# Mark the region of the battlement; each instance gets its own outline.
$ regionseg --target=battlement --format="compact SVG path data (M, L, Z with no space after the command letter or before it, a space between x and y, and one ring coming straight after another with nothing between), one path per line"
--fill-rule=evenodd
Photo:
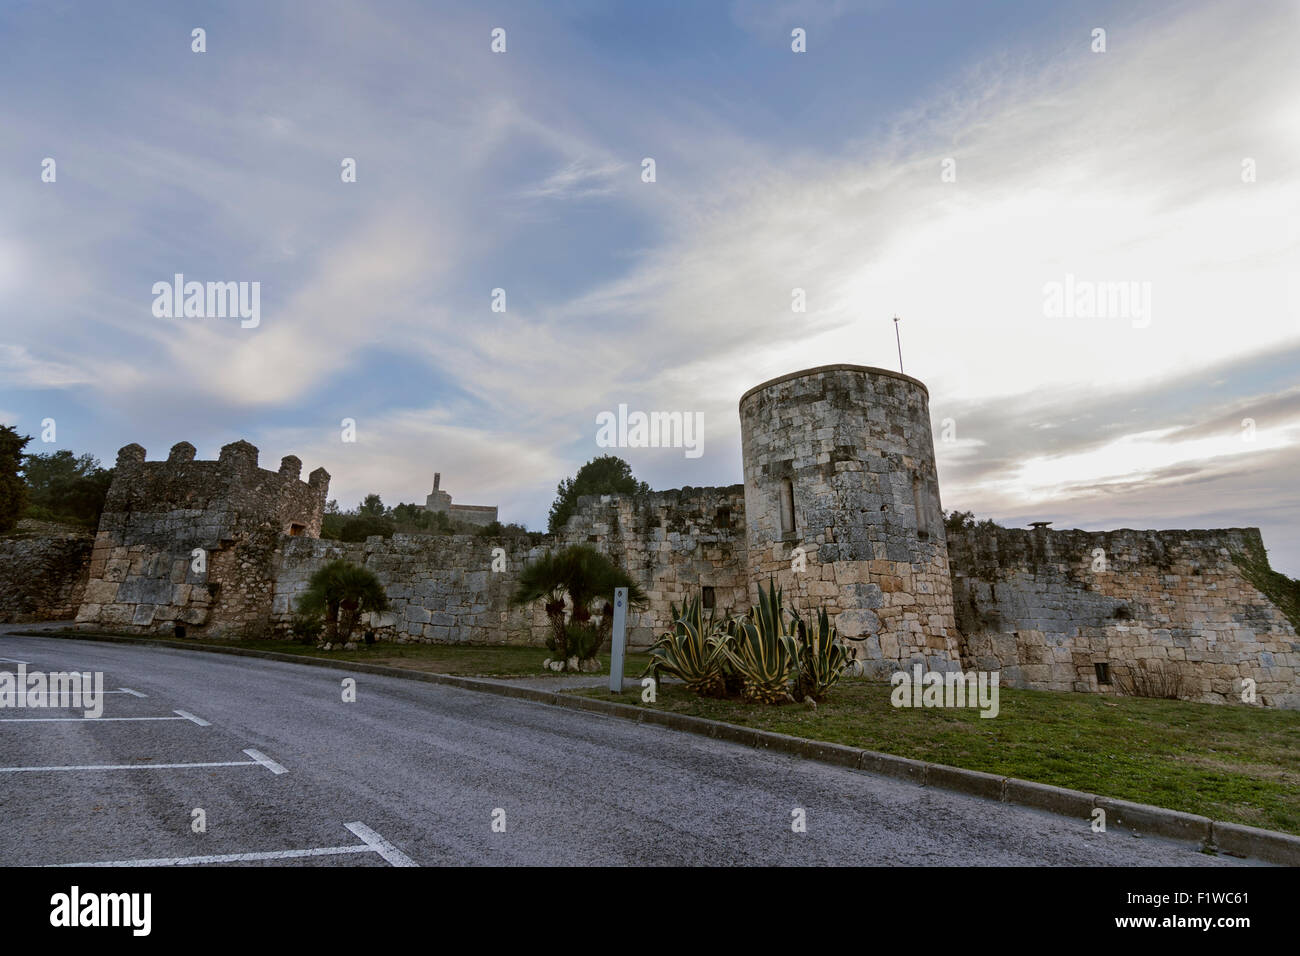
M258 467L258 448L243 440L224 445L217 460L195 460L195 446L185 441L172 446L166 461L147 461L145 448L133 443L121 448L93 547L84 597L76 618L80 626L155 631L255 634L264 632L269 616L273 569L285 535L319 538L330 476L322 467L301 481L302 460L291 454L282 458L277 472Z
M185 441L172 446L166 461L146 461L146 450L136 443L125 446L118 453L114 480L107 495L104 516L111 527L118 516L174 512L205 513L226 531L270 524L283 533L318 537L331 476L321 467L311 473L305 482L300 479L302 461L292 454L282 458L277 472L258 467L259 449L242 439L223 446L217 460L195 460L196 447Z

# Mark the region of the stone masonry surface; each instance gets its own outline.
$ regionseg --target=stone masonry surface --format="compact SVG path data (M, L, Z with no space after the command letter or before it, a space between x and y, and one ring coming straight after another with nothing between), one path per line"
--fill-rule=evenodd
M1041 689L1114 692L1117 684L1100 682L1097 664L1107 665L1118 677L1135 665L1170 669L1181 675L1190 699L1240 702L1244 679L1253 679L1260 703L1300 708L1300 639L1284 615L1243 577L1231 555L1263 547L1257 528L1204 531L1117 531L1101 532L1004 529L986 527L952 533L949 543L956 600L967 622L963 660L980 670L1000 670L1005 684Z
M882 676L917 662L936 670L1000 670L1007 684L1035 688L1109 693L1128 670L1149 665L1176 670L1193 700L1234 701L1252 680L1262 704L1300 708L1300 643L1286 616L1244 578L1232 554L1263 547L1257 530L1083 532L976 527L948 534L943 524L925 386L910 377L878 369L839 364L795 373L755 386L740 399L743 485L583 498L560 533L529 538L406 534L349 544L318 539L330 475L320 468L301 482L301 461L287 455L276 472L258 468L258 450L242 440L223 447L218 461L195 461L192 445L181 441L164 462L149 462L138 444L123 447L96 537L21 535L0 539L0 619L75 618L78 627L132 632L251 637L286 632L311 573L331 559L342 558L372 569L385 587L393 607L367 624L382 638L403 641L542 645L549 630L542 607L510 607L519 569L548 549L586 542L611 557L647 590L648 606L629 615L629 643L643 648L671 625L671 607L704 592L719 614L743 613L756 599L759 585L773 579L802 612L826 606L866 672Z

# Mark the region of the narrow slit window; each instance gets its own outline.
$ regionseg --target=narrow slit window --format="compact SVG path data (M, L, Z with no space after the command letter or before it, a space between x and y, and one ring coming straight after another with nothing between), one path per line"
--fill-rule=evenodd
M703 609L708 610L716 609L716 599L715 588L712 586L702 586L702 603Z
M1107 685L1111 684L1110 667L1108 663L1097 662L1094 665L1097 681L1099 685Z
M929 509L927 505L927 493L924 484L919 476L913 476L914 503L915 507L918 536L921 540L929 540L930 534Z
M780 511L781 533L786 534L793 534L795 530L793 491L793 485L791 480L787 479L782 481L780 491Z

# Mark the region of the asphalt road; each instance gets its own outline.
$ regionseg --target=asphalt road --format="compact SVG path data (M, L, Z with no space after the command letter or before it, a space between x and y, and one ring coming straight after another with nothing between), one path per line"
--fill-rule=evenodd
M103 671L106 689L131 689L105 697L104 718L171 717L167 720L20 720L81 715L75 711L0 710L0 865L40 865L192 858L249 865L845 865L1243 865L1158 838L1093 832L1085 822L631 722L453 688L316 667L198 652L10 635L0 627L0 658L28 661L28 671ZM355 677L357 701L343 702L342 681ZM795 809L805 811L806 833L792 831ZM195 809L202 809L207 832L194 832Z

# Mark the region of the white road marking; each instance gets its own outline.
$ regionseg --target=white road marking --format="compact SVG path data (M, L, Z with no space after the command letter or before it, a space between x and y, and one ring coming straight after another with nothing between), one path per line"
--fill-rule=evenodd
M193 722L199 726L204 727L211 726L210 722L197 717L185 711L179 710L174 710L173 713L179 716L179 717Z
M59 766L0 767L0 773L7 772L105 771L120 770L146 770L256 766L260 765L261 761L228 761L222 762L179 763L163 764L99 765Z
M273 851L189 857L148 859L58 864L59 867L129 867L202 865L264 860L277 860L321 856L377 852L369 845L355 845L301 850Z
M82 710L82 704L47 704L41 710ZM142 693L138 693L122 688L121 691L100 691L98 696L106 697L112 693L127 693L134 697L148 697Z
M115 694L126 694L140 698L146 698L148 696L129 689L124 688L117 690L107 690L100 692L100 696ZM42 709L81 709L83 705L77 704L61 705L55 704L51 704Z
M394 867L415 867L416 863L398 850L389 842L363 823L355 822L346 824L346 828L365 842L360 845L314 848L298 850L269 851L186 857L143 859L58 864L59 867L128 867L201 865L290 859L349 854L376 853Z
M360 822L345 823L345 827L361 839L384 859L394 867L414 867L418 865L372 829Z
M259 751L254 749L245 749L243 752L254 759L253 760L271 770L276 775L287 773L287 769L280 764L271 759Z
M133 717L103 717L93 718L81 717L37 718L0 718L0 722L90 722L127 721L168 721L192 719L197 721L197 718L192 718L187 715L180 716L155 716ZM208 726L205 721L201 726Z

